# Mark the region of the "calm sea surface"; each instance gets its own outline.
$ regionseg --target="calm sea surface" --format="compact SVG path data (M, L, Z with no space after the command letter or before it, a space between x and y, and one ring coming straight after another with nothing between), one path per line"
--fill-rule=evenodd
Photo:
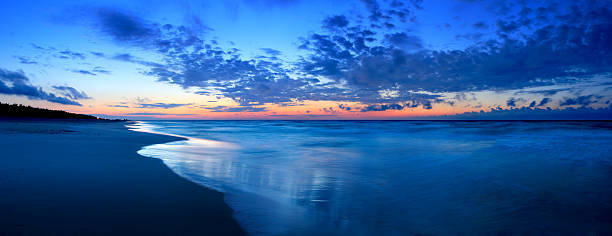
M251 235L300 235L321 234L344 235L374 235L536 233L585 233L589 232L612 233L612 123L600 122L451 122L429 121L147 121L132 126L135 130L177 135L190 139L143 147L138 153L145 156L162 159L173 171L192 181L225 193L227 202L235 211L235 218Z

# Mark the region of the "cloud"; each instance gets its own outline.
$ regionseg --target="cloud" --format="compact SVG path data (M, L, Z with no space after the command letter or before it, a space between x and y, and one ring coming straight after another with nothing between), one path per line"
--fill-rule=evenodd
M122 54L117 54L110 58L117 60L129 62L132 62L136 59L131 54L127 53L120 53Z
M82 74L87 75L91 75L95 76L96 74L87 70L71 70L71 72Z
M262 49L268 56L262 56L257 59L243 59L238 49L223 49L217 46L213 40L207 41L193 31L183 26L163 25L149 22L125 11L104 8L93 10L96 28L118 41L146 49L152 49L162 54L164 62L159 64L140 62L129 54L117 54L113 59L146 65L150 68L145 74L153 76L159 81L180 85L185 88L200 88L197 94L218 94L232 99L242 105L272 103L283 103L298 100L318 100L349 101L362 100L368 102L381 100L378 89L366 89L342 88L339 83L322 83L317 78L315 73L306 73L300 77L290 76L286 68L293 65L286 62L273 62L280 52L276 50L267 48ZM343 41L352 47L361 48L364 42L374 40L372 31L364 30L356 33L357 42ZM399 45L413 47L414 43L409 42L411 36L400 34L388 38ZM417 97L422 101L423 97L404 90L402 98ZM321 46L331 39L322 38L317 46ZM340 52L337 57L350 56L349 52ZM333 22L343 25L342 16ZM116 18L117 22L109 21Z
M108 74L112 73L110 71L98 66L96 67L91 71L104 74Z
M70 105L83 106L76 101L69 99L71 98L61 97L56 95L45 91L42 88L34 86L29 83L29 80L23 72L24 71L11 71L4 69L0 69L0 94L23 96L33 100L43 100L55 103Z
M349 106L343 104L339 104L338 107L343 110L350 111L353 109Z
M263 107L241 106L237 107L217 106L215 107L211 107L205 108L203 109L211 110L211 112L264 112L268 110L264 107Z
M503 34L508 34L513 33L518 30L521 26L518 22L514 21L505 21L499 20L498 22L497 20L498 33Z
M68 86L53 86L53 88L62 92L64 96L74 100L85 99L92 99L86 93L82 91L78 91L78 90L72 87Z
M329 29L333 29L332 30L339 28L343 28L346 27L349 23L348 19L343 15L337 15L326 18L323 22L323 26Z
M602 97L600 97L592 95L589 95L585 96L580 96L573 98L568 98L561 102L560 105L561 106L578 105L583 106L587 106L595 102L594 101L593 99L600 98Z
M101 67L97 66L92 69L93 70L78 69L68 70L71 72L86 75L96 76L99 75L95 73L106 74L110 74L111 72Z
M389 34L385 35L385 39L392 45L407 51L418 50L422 49L423 45L422 41L419 37L412 35L408 35L408 34L404 32L399 32L401 33L397 33Z
M611 107L599 108L592 108L586 107L574 108L570 107L563 109L549 109L531 108L527 107L503 109L501 108L493 108L489 111L469 112L453 115L436 116L426 117L428 119L464 120L608 120L612 119L612 105Z
M557 93L572 90L569 88L561 88L559 89L550 89L534 90L522 91L518 91L517 94L527 93L528 94L539 94L543 95L550 96L557 94Z
M547 104L551 101L553 101L549 98L543 98L538 104L538 106L543 106Z
M245 59L236 48L222 48L213 40L205 40L202 31L188 27L150 22L128 11L109 8L90 8L95 29L122 45L127 45L157 52L162 56L162 63L150 63L135 59L131 54L118 54L113 59L145 65L147 69L144 73L162 82L179 85L196 93L230 98L244 106L309 100L314 101L361 102L371 109L382 109L383 105L397 104L403 107L421 106L430 110L433 104L444 101L439 94L484 91L520 90L537 86L573 83L612 71L611 57L612 45L611 11L608 2L602 1L583 7L569 8L569 12L551 12L544 16L533 13L522 13L511 20L487 24L490 29L499 33L491 38L478 36L478 41L461 49L445 50L429 49L423 40L407 30L406 23L413 22L411 10L421 8L420 0L411 2L363 0L364 5L370 15L368 19L356 20L343 15L337 15L324 19L321 32L311 33L302 38L299 47L305 54L297 61L283 61L276 58L281 52L268 48L261 48L264 54ZM468 33L475 38L485 26L483 22L476 22ZM395 97L383 96L380 91L394 91ZM539 93L548 96L559 91L550 90ZM382 28L383 23L390 23L393 27Z
M85 54L68 50L66 50L58 52L59 55L57 57L64 59L79 59L83 60L86 58Z
M283 53L282 52L271 48L261 48L259 49L263 51L267 54L273 56L279 56Z
M300 119L324 118L333 118L338 116L334 114L311 114L295 115L277 114L273 114L271 115L266 115L270 117L281 118Z
M158 108L167 109L179 107L184 106L192 105L193 103L184 104L170 103L141 103L138 108Z
M361 0L361 1L365 6L370 13L370 17L369 15L370 20L374 21L378 21L382 16L383 18L382 10L381 12L380 6L376 0Z
M28 82L29 80L25 75L23 71L10 71L5 69L1 69L0 67L0 78L6 81L11 82Z
M506 105L509 107L516 107L516 100L515 98L511 98L507 100Z
M136 116L185 116L196 115L194 114L177 114L159 113L152 113L144 112L141 112L137 113L127 113L123 115Z
M475 23L472 26L476 29L481 30L488 29L488 27L489 27L487 23L482 21L479 21Z
M39 63L31 59L24 57L17 57L17 58L21 64L37 64Z
M366 27L354 27L346 32L330 32L330 34L311 34L302 45L310 53L301 64L304 72L310 74L329 77L339 82L345 81L352 85L364 88L379 86L387 87L399 85L406 90L423 90L433 92L463 92L485 90L498 90L519 89L539 85L550 85L605 73L612 70L612 64L608 62L612 52L612 26L606 22L612 21L612 12L609 7L594 7L577 8L570 14L583 16L582 20L574 22L573 18L565 18L559 15L558 22L543 25L521 39L500 38L496 40L477 43L462 50L441 51L437 50L412 51L396 47L401 42L418 42L417 38L408 38L406 32L387 33L385 38L392 46L386 46L374 38L370 40L368 34L376 29ZM581 68L584 70L570 70L570 68Z
M375 111L397 110L403 110L405 107L403 105L397 104L383 104L379 105L371 105L361 109L362 112Z
M343 32L314 33L307 37L302 44L301 48L309 53L300 64L304 74L329 78L337 83L361 92L368 91L372 88L385 89L400 87L400 91L425 91L433 93L513 90L545 85L553 85L563 83L575 83L583 79L601 75L611 71L612 29L607 22L612 21L612 15L609 4L599 0L598 4L587 7L574 8L566 15L558 14L556 23L540 20L531 34L525 34L519 39L503 37L474 44L463 49L451 50L410 50L419 48L419 38L409 37L406 32L385 32L384 39L390 45L386 45L370 35L380 34L380 30L366 26L354 26ZM372 1L366 1L368 8L376 12L380 7ZM551 95L563 90L555 90L541 91L545 95ZM418 42L407 47L397 47L404 42ZM501 30L507 32L512 31L506 23ZM362 102L377 102L367 100L360 96ZM575 16L582 16L581 20L577 20Z
M97 21L95 26L101 31L108 35L112 36L116 41L124 42L143 43L151 39L154 39L159 36L160 32L152 25L141 18L137 17L131 13L114 8L99 7L99 8L84 9L91 11L96 18Z
M105 7L82 8L83 11L87 12L92 26L101 33L110 37L115 41L119 43L143 48L156 50L161 53L178 54L184 52L190 47L194 47L198 50L204 47L203 41L200 37L202 27L195 27L176 26L169 24L165 24L161 25L142 18L130 11L117 8ZM121 58L119 54L115 59L130 61L134 58L125 57ZM130 54L122 54L124 56Z
M101 52L89 52L93 55L99 57L105 57L105 54Z

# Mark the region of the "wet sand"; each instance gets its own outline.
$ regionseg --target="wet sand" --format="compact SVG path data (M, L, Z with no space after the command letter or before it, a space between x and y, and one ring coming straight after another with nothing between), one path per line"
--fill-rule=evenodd
M17 121L0 121L0 234L106 234L241 235L246 234L232 217L232 211L224 201L223 194L188 181L178 176L159 160L141 156L136 153L142 146L179 140L175 137L129 131L124 122L70 121Z

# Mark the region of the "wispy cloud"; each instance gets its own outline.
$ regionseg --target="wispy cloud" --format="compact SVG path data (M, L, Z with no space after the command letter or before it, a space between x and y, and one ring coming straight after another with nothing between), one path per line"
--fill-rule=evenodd
M194 114L178 114L160 113L153 113L143 112L140 112L136 113L127 113L123 115L134 116L185 116L196 115Z
M75 100L84 99L92 99L86 93L82 91L78 91L78 90L72 87L68 86L53 86L53 88L62 92L64 96Z
M182 104L174 103L140 103L138 108L158 108L167 109L179 107L184 106L192 105L193 103Z
M262 112L267 111L267 109L263 107L242 106L234 107L220 106L217 106L213 107L208 107L203 109L211 110L211 112Z

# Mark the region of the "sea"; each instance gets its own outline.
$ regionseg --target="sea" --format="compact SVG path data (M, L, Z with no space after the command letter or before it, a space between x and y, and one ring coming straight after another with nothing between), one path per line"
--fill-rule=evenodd
M589 234L612 234L612 122L586 121L143 121L128 126L133 130L181 137L185 140L146 146L137 152L142 156L160 159L177 174L191 181L224 193L226 202L234 211L234 217L250 235L444 235Z

